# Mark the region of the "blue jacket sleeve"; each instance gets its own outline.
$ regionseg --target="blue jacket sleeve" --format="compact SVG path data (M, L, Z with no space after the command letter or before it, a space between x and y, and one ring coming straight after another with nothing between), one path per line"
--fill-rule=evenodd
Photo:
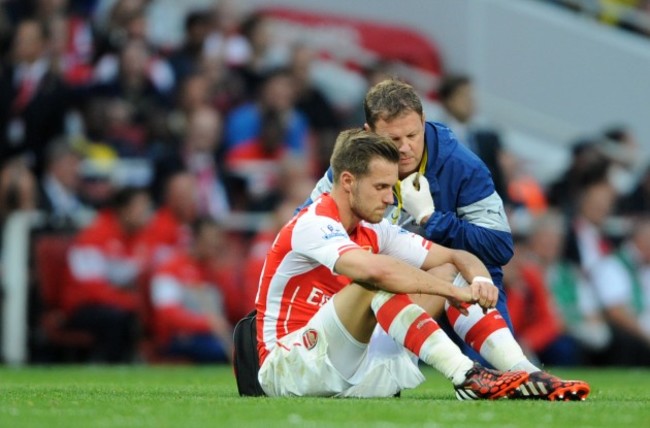
M311 204L317 198L324 193L330 192L332 188L333 184L333 174L330 166L322 178L318 182L307 199L295 210L294 214L296 214L305 207Z
M432 135L436 134L437 140L430 138L430 151L434 156L425 173L435 204L435 212L423 226L425 236L435 242L452 248L463 249L477 255L486 265L501 266L507 264L513 255L513 243L509 224L501 198L496 191L489 170L479 158L466 148L457 143L452 133L446 128L440 126L426 130Z
M456 213L435 211L425 226L425 236L436 243L453 248L464 249L474 254L487 264L502 266L508 263L513 255L513 242L511 233L507 231L491 229L481 225L474 224L469 221L459 218Z

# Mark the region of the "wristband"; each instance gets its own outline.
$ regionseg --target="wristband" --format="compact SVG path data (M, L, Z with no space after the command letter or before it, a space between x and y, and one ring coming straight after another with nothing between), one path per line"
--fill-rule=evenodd
M472 282L479 281L483 282L487 282L493 285L494 285L492 279L485 277L481 276L477 276L473 278Z

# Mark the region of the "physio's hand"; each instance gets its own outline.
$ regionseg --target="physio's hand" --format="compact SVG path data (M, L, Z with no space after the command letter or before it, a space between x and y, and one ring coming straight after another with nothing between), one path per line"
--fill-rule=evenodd
M433 200L427 179L421 174L416 172L401 180L401 187L400 187L403 209L409 214L414 217L417 223L421 224L423 220L427 220L433 213L435 209Z

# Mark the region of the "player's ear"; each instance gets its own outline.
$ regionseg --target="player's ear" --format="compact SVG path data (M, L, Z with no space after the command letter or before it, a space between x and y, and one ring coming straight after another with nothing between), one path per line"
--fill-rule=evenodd
M372 131L368 123L364 123L363 128L364 130L368 132Z
M340 176L339 182L340 182L341 187L347 191L351 191L351 189L355 179L354 175L348 171L343 171Z

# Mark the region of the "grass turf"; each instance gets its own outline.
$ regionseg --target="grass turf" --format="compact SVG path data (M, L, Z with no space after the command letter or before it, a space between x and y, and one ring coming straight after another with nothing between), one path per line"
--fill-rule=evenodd
M586 402L500 401L490 402L460 402L455 399L450 383L433 370L424 369L427 381L416 389L403 392L401 398L373 399L272 398L240 398L237 393L231 367L144 366L114 367L31 367L15 369L0 366L0 427L260 427L306 427L315 426L386 427L412 426L417 427L569 427L643 427L650 421L650 370L629 369L625 370L600 369L556 370L551 371L566 378L580 378L588 381L593 389Z

